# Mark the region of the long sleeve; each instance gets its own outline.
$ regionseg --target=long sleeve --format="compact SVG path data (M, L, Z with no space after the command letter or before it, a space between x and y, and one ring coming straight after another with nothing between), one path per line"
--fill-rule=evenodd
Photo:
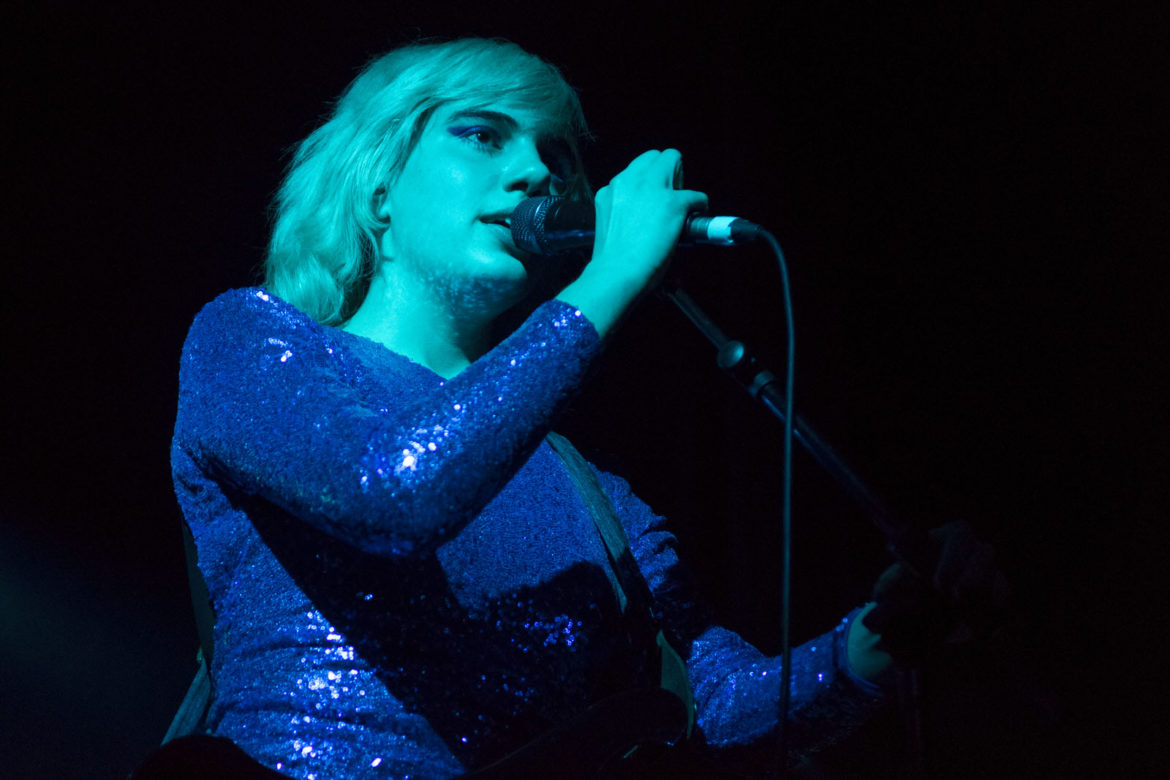
M601 476L631 539L631 549L653 593L662 625L672 632L686 664L696 701L699 741L712 750L747 764L770 761L777 729L782 658L767 656L734 632L715 625L709 611L699 603L690 577L678 559L675 537L664 529L664 521L633 495L624 481L608 475ZM798 752L812 752L840 739L873 713L883 702L880 688L854 674L848 664L845 639L856 609L832 630L793 649L790 683L789 742Z
M540 306L513 335L450 381L371 341L319 324L261 289L226 293L203 310L192 327L182 355L179 411L172 454L177 494L193 533L216 617L213 669L217 690L208 725L267 765L295 776L450 777L505 756L567 715L584 710L623 654L621 616L607 579L605 551L555 452L539 444L601 347L596 331L577 311L556 301ZM674 551L674 539L621 482L604 476L665 619L677 632L701 708L699 725L707 744L722 749L767 742L766 702L775 695L756 673L770 662L736 636L714 627L694 601ZM798 683L795 702L828 702ZM811 723L813 708L793 709Z
M225 293L202 310L190 330L182 355L176 445L204 472L248 494L259 495L309 523L368 552L399 558L436 547L475 516L538 444L557 413L577 387L600 344L594 327L577 311L556 301L543 304L513 335L452 380L445 380L370 341L319 325L293 307L256 288ZM368 376L370 362L352 359L352 351L382 350L386 370L427 373L411 397L380 397L377 377Z

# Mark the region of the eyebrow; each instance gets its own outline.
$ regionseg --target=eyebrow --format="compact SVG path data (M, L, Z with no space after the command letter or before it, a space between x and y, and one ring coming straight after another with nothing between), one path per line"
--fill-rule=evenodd
M498 122L513 130L519 128L519 123L511 116L505 113L492 110L482 109L467 109L458 111L450 117L449 121L465 119L481 119Z

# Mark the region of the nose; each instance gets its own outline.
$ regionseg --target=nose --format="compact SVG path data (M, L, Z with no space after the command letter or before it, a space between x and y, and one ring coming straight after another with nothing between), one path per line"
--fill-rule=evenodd
M540 196L550 194L552 173L540 154L535 143L526 141L513 146L513 152L508 161L503 174L504 187L507 192L521 191L528 197Z

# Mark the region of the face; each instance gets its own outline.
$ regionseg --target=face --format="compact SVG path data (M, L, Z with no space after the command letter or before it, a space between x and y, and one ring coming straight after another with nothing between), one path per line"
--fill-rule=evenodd
M461 311L497 315L523 297L529 280L528 258L512 242L509 223L512 210L527 197L562 193L572 160L566 142L551 131L549 121L530 109L504 103L487 106L458 103L440 107L433 115L399 175L384 194L379 213L390 221L381 241L383 268L409 290L436 296L437 301Z

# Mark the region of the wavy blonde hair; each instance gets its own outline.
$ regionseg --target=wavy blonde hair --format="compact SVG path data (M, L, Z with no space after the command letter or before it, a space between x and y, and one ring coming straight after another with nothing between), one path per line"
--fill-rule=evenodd
M590 196L582 167L578 141L588 135L578 97L555 66L505 40L472 38L445 42L419 42L400 47L370 61L337 100L325 122L298 144L273 204L273 228L265 263L265 287L323 324L339 325L352 315L365 297L376 259L378 236L385 226L375 211L375 191L394 182L435 110L450 102L466 100L489 102L512 101L545 114L569 146L574 170L568 195L583 200Z

